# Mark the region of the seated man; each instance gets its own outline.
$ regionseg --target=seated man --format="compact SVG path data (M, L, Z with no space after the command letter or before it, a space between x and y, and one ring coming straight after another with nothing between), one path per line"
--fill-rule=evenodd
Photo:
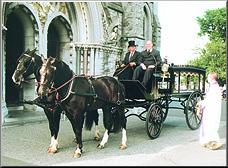
M120 70L117 76L120 81L121 79L124 80L124 79L127 80L131 80L133 75L134 70L139 64L138 60L139 60L141 56L140 52L136 51L136 48L135 41L131 41L127 42L129 43L128 47L128 51L125 55L125 57L123 61L122 60L122 65L120 66Z
M144 73L144 75L142 83L147 89L148 93L149 92L148 85L148 83L152 77L153 72L154 72L156 67L161 65L162 61L161 57L160 56L160 52L157 50L153 48L153 44L151 40L147 41L145 46L146 50L142 51L141 54L141 58L139 61L140 66L137 67L134 72L132 80L139 80L140 76Z

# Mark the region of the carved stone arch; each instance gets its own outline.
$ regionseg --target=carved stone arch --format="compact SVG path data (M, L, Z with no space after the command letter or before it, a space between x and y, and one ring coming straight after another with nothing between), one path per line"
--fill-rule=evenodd
M123 28L123 6L121 2L101 2L100 5L100 17L102 22L103 34L103 40L104 38L103 44L113 45L115 46L122 47Z
M2 62L3 68L3 99L6 103L6 107L11 106L18 106L20 101L25 100L30 100L34 99L35 95L35 82L30 84L25 85L22 89L18 89L15 85L12 80L12 75L16 67L16 61L22 52L24 52L27 48L32 49L39 46L40 26L39 20L37 15L35 11L31 5L26 3L18 2L5 2L3 6L3 23L7 30L4 32L2 45L3 47L2 53L3 57L3 64ZM21 108L28 110L34 109L36 106L25 105Z
M104 13L106 16L108 24L110 24L112 21L111 16L108 9L107 2L101 2L102 8L104 12Z
M153 27L152 24L153 24L152 19L152 13L148 3L145 3L144 7L143 8L144 13L143 24L144 38L147 40L152 40Z
M79 37L78 33L79 35L78 21L77 14L78 10L75 5L74 2L66 2L66 6L68 10L69 18L69 20L71 24L72 30L74 31L73 36L73 41L76 42L74 41L79 41Z
M45 41L47 41L46 52L45 51L47 57L51 57L49 56L55 57L66 62L66 63L73 64L72 59L73 54L72 53L73 37L73 33L70 21L69 20L65 15L60 12L54 12L49 16L45 24L44 29L44 33Z
M73 38L75 42L86 42L87 36L86 31L86 25L85 21L84 16L81 5L81 2L77 2L79 3L68 3L68 5L67 5L70 12L69 14L71 23L72 23L72 27L74 31L74 33Z
M83 42L87 42L86 43L91 41L91 37L90 35L91 33L89 29L90 25L89 26L90 22L89 19L90 21L90 19L88 15L89 14L88 3L89 2L80 2L79 4L80 8L80 12L78 13L76 13L82 17L78 17L82 19L80 23L80 33L83 33L84 37Z
M100 4L96 2L88 2L88 12L89 28L91 42L96 43L100 43L102 42L104 31L103 33L103 28L101 15L101 11L99 11Z
M23 23L24 26L28 26L28 22L32 23L30 27L26 27L25 31L29 33L30 32L34 34L34 39L35 39L33 48L34 47L38 47L39 46L38 41L39 43L39 38L42 32L40 31L41 29L41 24L38 16L37 11L35 11L33 7L29 3L17 2L13 2L9 3L6 3L4 11L5 11L4 16L4 24L6 24L8 16L7 18L7 16L17 9L20 8L24 13L19 15L20 18ZM27 48L31 47L25 44L27 47Z

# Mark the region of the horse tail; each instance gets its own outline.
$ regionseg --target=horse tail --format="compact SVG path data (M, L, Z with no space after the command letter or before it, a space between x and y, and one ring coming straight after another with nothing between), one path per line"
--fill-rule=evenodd
M126 120L124 112L124 107L121 105L120 106L114 107L112 110L113 126L112 132L113 131L115 133L120 131L122 125L122 121L123 122ZM123 84L118 81L117 80L118 84L118 92L120 93L119 96L120 96L119 98L121 102L121 104L124 102L125 98L125 89L123 85Z
M96 110L88 110L86 113L85 126L86 130L91 130L93 123L94 121L97 126L98 124L98 116L99 118L98 111Z

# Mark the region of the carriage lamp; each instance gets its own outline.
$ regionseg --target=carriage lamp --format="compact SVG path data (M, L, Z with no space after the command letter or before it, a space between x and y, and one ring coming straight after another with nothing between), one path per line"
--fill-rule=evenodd
M161 69L163 73L162 82L163 84L164 80L164 79L168 71L169 65L165 63L162 65L162 69Z

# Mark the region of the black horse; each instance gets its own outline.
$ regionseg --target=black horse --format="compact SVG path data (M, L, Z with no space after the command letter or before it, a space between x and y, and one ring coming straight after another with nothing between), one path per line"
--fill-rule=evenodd
M56 94L51 94L44 100L40 99L40 98L36 99L33 101L26 101L25 103L31 104L35 104L43 108L49 122L49 127L51 134L51 144L50 144L48 149L48 153L53 153L57 152L58 143L57 139L59 130L60 121L62 110L60 106L56 103L57 101ZM38 81L38 85L37 90L38 92L40 78L40 74L39 71L42 65L42 57L36 54L36 49L35 49L31 51L28 49L28 50L21 54L17 61L17 66L12 78L15 84L19 85L26 80L29 75L34 74L35 76L36 81ZM98 124L98 112L94 110L93 117L88 114L86 116L87 123L91 123L89 125L94 121L96 126L95 127L95 139L98 140L100 139L99 131L97 126ZM89 129L92 129L91 128L85 127Z
M43 60L43 64L40 70L41 77L41 81L40 86L38 92L39 96L44 97L48 96L53 93L57 93L61 100L61 107L65 110L66 114L72 125L75 135L76 135L77 145L76 149L74 153L74 157L80 157L81 155L83 145L82 142L82 131L84 116L85 111L93 112L93 110L101 108L103 112L103 121L105 129L105 132L102 140L98 146L98 148L104 148L104 145L107 143L109 134L112 127L114 127L112 131L115 132L119 131L122 127L122 142L119 149L125 149L127 140L126 133L126 120L124 112L124 108L123 104L125 99L125 93L123 85L113 77L106 76L97 78L93 78L82 76L75 76L67 64L63 62L50 57L50 58Z

